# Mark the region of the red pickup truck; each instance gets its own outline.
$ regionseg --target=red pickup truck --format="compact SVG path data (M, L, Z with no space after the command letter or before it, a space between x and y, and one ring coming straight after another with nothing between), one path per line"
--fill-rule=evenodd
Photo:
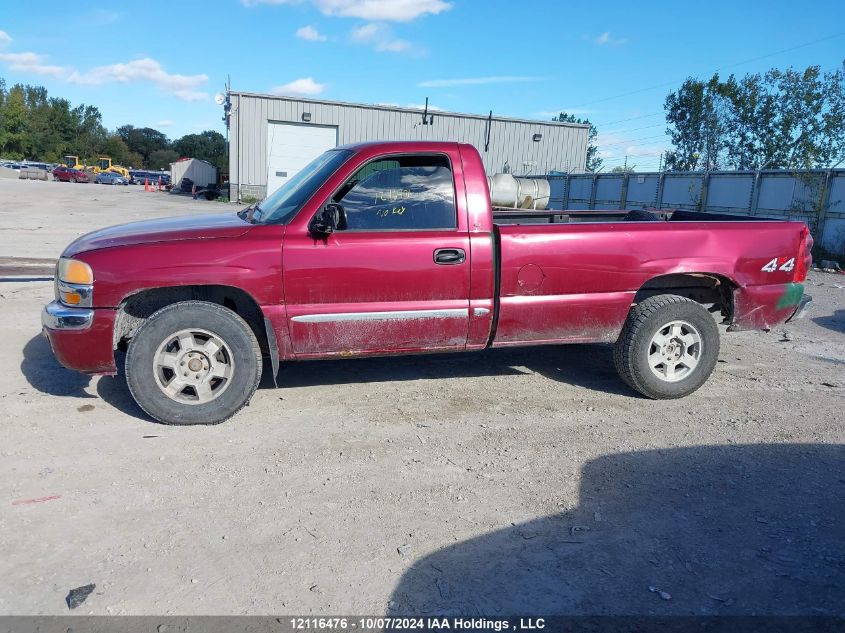
M804 223L674 211L540 211L493 208L481 158L473 146L446 142L390 142L341 147L322 154L266 200L239 212L138 222L92 232L69 245L56 265L56 299L42 311L43 328L60 363L90 374L116 374L115 349L126 349L125 372L130 391L144 412L163 422L174 424L219 424L246 405L259 384L264 358L269 359L275 381L280 361L358 356L481 350L492 347L594 342L615 342L615 362L620 376L631 388L651 398L681 398L701 387L715 367L720 345L717 317L731 330L774 328L804 311L803 284L810 261L811 237Z

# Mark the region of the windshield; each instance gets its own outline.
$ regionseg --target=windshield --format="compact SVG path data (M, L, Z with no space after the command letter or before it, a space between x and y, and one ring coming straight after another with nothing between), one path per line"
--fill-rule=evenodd
M330 150L319 156L306 166L253 209L251 215L251 221L258 223L270 223L287 224L319 187L353 152L346 150Z

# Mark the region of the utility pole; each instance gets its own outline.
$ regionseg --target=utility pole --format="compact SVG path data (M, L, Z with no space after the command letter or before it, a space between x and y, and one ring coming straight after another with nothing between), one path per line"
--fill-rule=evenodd
M623 173L627 173L627 161L628 157L626 153L625 157L623 169Z
M661 152L659 159L658 172L662 172L663 162L663 152Z

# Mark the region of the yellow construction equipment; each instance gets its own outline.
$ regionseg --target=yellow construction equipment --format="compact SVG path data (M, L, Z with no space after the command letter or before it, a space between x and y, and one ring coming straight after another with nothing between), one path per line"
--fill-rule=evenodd
M128 179L129 177L129 172L125 167L118 165L112 163L112 159L109 157L99 157L97 163L93 169L95 174L106 172L116 173Z
M65 167L84 171L86 168L86 166L80 162L78 156L72 155L63 156L65 162L61 166Z

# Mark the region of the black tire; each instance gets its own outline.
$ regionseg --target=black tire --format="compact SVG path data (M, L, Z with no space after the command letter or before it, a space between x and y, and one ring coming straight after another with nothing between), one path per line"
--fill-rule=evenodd
M632 309L614 348L614 362L620 377L633 389L650 398L657 399L671 399L683 397L699 389L710 376L718 359L720 340L718 328L711 314L699 303L678 295L662 294L645 299ZM662 353L660 347L653 343L653 338L670 323L681 322L691 326L698 338L700 342L690 347L697 356L697 364L691 369L682 365L683 376L669 381L665 364L661 369L653 370L649 361L649 353ZM673 337L668 344L674 346L680 343L681 349L677 354L684 354L687 346ZM664 377L659 377L656 372L663 373ZM690 332L684 331L685 338Z
M234 312L217 304L200 301L183 301L164 307L148 318L132 339L126 356L125 370L128 387L137 404L149 415L162 423L176 425L218 424L233 416L250 401L259 383L262 369L262 357L256 337L247 323ZM178 401L168 396L160 386L154 363L159 346L176 333L188 329L208 331L224 342L231 354L232 374L225 389L210 402L191 404Z

